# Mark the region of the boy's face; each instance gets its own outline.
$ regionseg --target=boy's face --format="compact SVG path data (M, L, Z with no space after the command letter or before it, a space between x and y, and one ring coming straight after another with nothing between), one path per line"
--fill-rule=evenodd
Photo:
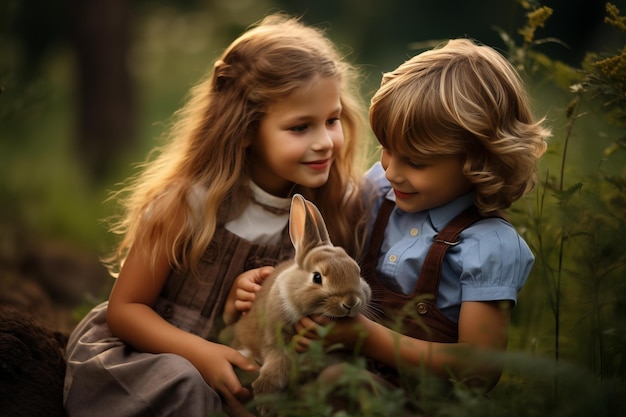
M382 152L381 163L392 186L396 197L396 205L405 212L415 212L427 210L443 205L472 190L473 186L463 174L462 169L463 161L458 157L429 158L424 160L412 160L401 154L394 153L384 147Z

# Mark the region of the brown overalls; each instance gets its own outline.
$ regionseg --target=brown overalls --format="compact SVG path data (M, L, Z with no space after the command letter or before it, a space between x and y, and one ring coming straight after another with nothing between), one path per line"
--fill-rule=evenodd
M383 311L382 324L412 338L435 342L450 343L458 343L458 325L443 315L436 304L443 261L448 248L459 243L459 233L470 225L483 218L474 206L465 210L447 224L435 238L428 252L414 290L411 294L395 292L379 281L376 275L376 265L386 226L394 206L393 202L385 199L381 206L372 232L369 250L363 262L363 276L372 288L373 297L372 301L377 311ZM382 376L397 383L397 371L380 364L374 364L374 369Z

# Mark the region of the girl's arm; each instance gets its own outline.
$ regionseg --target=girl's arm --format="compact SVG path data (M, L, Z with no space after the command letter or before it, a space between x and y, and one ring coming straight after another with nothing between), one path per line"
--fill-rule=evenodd
M388 328L361 315L353 319L343 319L332 321L332 328L329 334L325 336L324 343L328 345L340 342L350 350L362 343L361 352L366 356L392 367L405 366L425 366L431 371L444 377L451 375L471 385L478 385L490 390L499 380L502 368L498 361L488 357L489 352L505 351L507 343L507 334L510 318L510 302L464 302L461 306L459 322L459 342L454 344L429 342L403 335ZM310 318L302 319L295 329L302 335L296 347L300 351L306 351L311 340L319 339L316 327L320 325L321 318L316 317L317 324ZM322 324L329 324L325 319Z
M257 366L235 350L229 347L211 342L173 326L157 314L152 307L156 301L170 272L170 265L165 251L158 255L152 269L148 252L132 249L129 254L115 283L109 298L109 304L107 312L107 321L113 334L140 351L155 353L174 353L186 358L196 367L210 386L225 396L228 402L238 398L245 400L249 393L241 385L233 370L233 365L248 371L257 371Z

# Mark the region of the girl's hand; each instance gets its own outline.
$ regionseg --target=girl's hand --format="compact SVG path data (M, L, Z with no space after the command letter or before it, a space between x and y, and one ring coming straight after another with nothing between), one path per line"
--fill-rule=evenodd
M273 271L275 267L266 266L247 271L239 275L231 288L224 308L223 317L225 323L230 324L236 321L240 315L244 315L251 307L257 293L261 288L262 283Z
M361 315L358 316L333 319L323 316L304 317L294 326L297 333L294 337L296 344L296 351L301 352L306 352L309 348L311 342L315 340L322 340L325 347L341 343L345 349L352 350L366 336L365 327L367 319Z
M242 405L253 397L248 389L242 386L234 370L235 366L247 372L258 372L259 368L254 362L244 356L236 350L228 346L210 342L206 342L209 343L203 347L203 357L195 364L207 383L220 394L225 401L225 408L230 410L231 415L243 415L246 408Z

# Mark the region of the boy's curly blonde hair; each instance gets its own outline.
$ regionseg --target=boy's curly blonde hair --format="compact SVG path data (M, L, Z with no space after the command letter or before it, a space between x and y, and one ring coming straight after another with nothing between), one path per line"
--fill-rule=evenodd
M476 190L475 203L482 215L492 214L506 208L535 186L537 161L545 152L550 131L543 126L544 119L534 120L525 86L518 73L506 59L492 48L464 39L448 41L444 46L417 55L402 64L394 71L384 74L381 86L371 100L370 123L380 144L394 152L421 159L425 157L457 156L464 159L463 171Z

